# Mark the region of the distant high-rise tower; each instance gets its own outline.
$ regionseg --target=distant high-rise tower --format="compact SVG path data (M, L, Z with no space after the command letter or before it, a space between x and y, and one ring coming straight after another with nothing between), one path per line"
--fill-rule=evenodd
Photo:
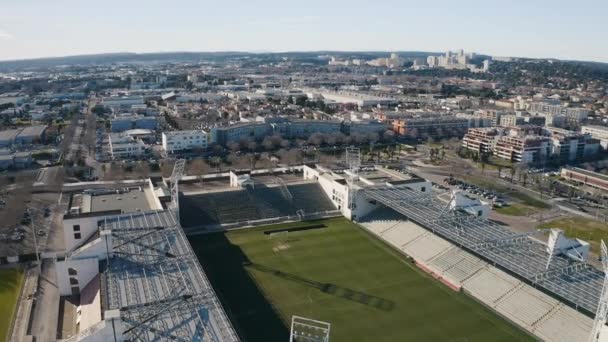
M489 70L490 65L490 61L491 60L487 59L483 61L483 70L484 72L488 72Z

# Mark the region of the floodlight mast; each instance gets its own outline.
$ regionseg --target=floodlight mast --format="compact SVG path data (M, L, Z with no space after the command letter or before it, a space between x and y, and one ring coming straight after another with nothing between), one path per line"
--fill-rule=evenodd
M353 186L354 182L358 176L358 174L361 164L361 154L360 149L351 146L346 148L345 155L346 163L350 174L349 174L347 178L348 188L348 208L353 210L354 206L354 188Z
M589 342L596 342L600 341L600 335L602 331L606 324L608 316L608 250L603 240L601 242L601 258L603 269L605 275L602 290L599 301L598 306L593 325L589 339Z
M185 159L177 159L171 177L171 209L173 210L176 222L180 223L179 210L179 191L178 184L182 177L184 171L185 165Z

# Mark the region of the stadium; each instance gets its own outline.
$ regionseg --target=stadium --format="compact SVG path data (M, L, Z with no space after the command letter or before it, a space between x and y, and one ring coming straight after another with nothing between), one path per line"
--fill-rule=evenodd
M252 171L242 170L198 177L184 175L184 161L177 161L172 177L160 181L144 180L119 193L96 190L72 195L71 210L64 218L64 231L68 254L58 260L57 271L62 295L80 295L80 310L95 318L80 323L75 340L102 340L112 335L116 340L263 341L400 341L421 340L444 341L600 341L606 337L606 272L589 264L589 245L584 241L566 238L558 229L517 234L488 218L490 208L486 203L466 197L459 192L441 193L428 181L406 171L374 166L360 166L357 151L348 151L345 165L334 167L315 165Z

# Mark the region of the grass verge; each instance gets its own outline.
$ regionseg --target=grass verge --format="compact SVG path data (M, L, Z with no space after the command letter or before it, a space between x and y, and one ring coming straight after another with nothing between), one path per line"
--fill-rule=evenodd
M15 312L20 291L23 284L24 276L23 270L14 268L9 268L5 269L0 269L0 306L2 314L0 318L0 337L4 338L4 340L8 340L9 331Z
M563 230L567 237L578 238L587 241L591 244L591 251L595 253L599 253L600 247L600 242L602 239L608 242L608 224L596 221L591 219L579 217L567 217L543 223L537 226L540 228L558 228Z

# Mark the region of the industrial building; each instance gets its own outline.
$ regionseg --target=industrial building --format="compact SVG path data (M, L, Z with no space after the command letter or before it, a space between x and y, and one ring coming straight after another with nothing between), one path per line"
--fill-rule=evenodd
M608 191L608 176L600 173L594 172L579 168L573 167L574 168L565 167L560 170L561 177L581 184L596 188L604 191Z
M112 132L121 132L133 129L142 129L155 130L157 126L158 122L156 117L152 117L139 115L134 115L130 113L123 113L125 114L116 115L111 121L111 128Z
M145 104L144 98L141 96L125 96L121 97L107 97L103 99L102 104L103 106L108 107L114 109L125 108L129 108L134 105L140 105Z

